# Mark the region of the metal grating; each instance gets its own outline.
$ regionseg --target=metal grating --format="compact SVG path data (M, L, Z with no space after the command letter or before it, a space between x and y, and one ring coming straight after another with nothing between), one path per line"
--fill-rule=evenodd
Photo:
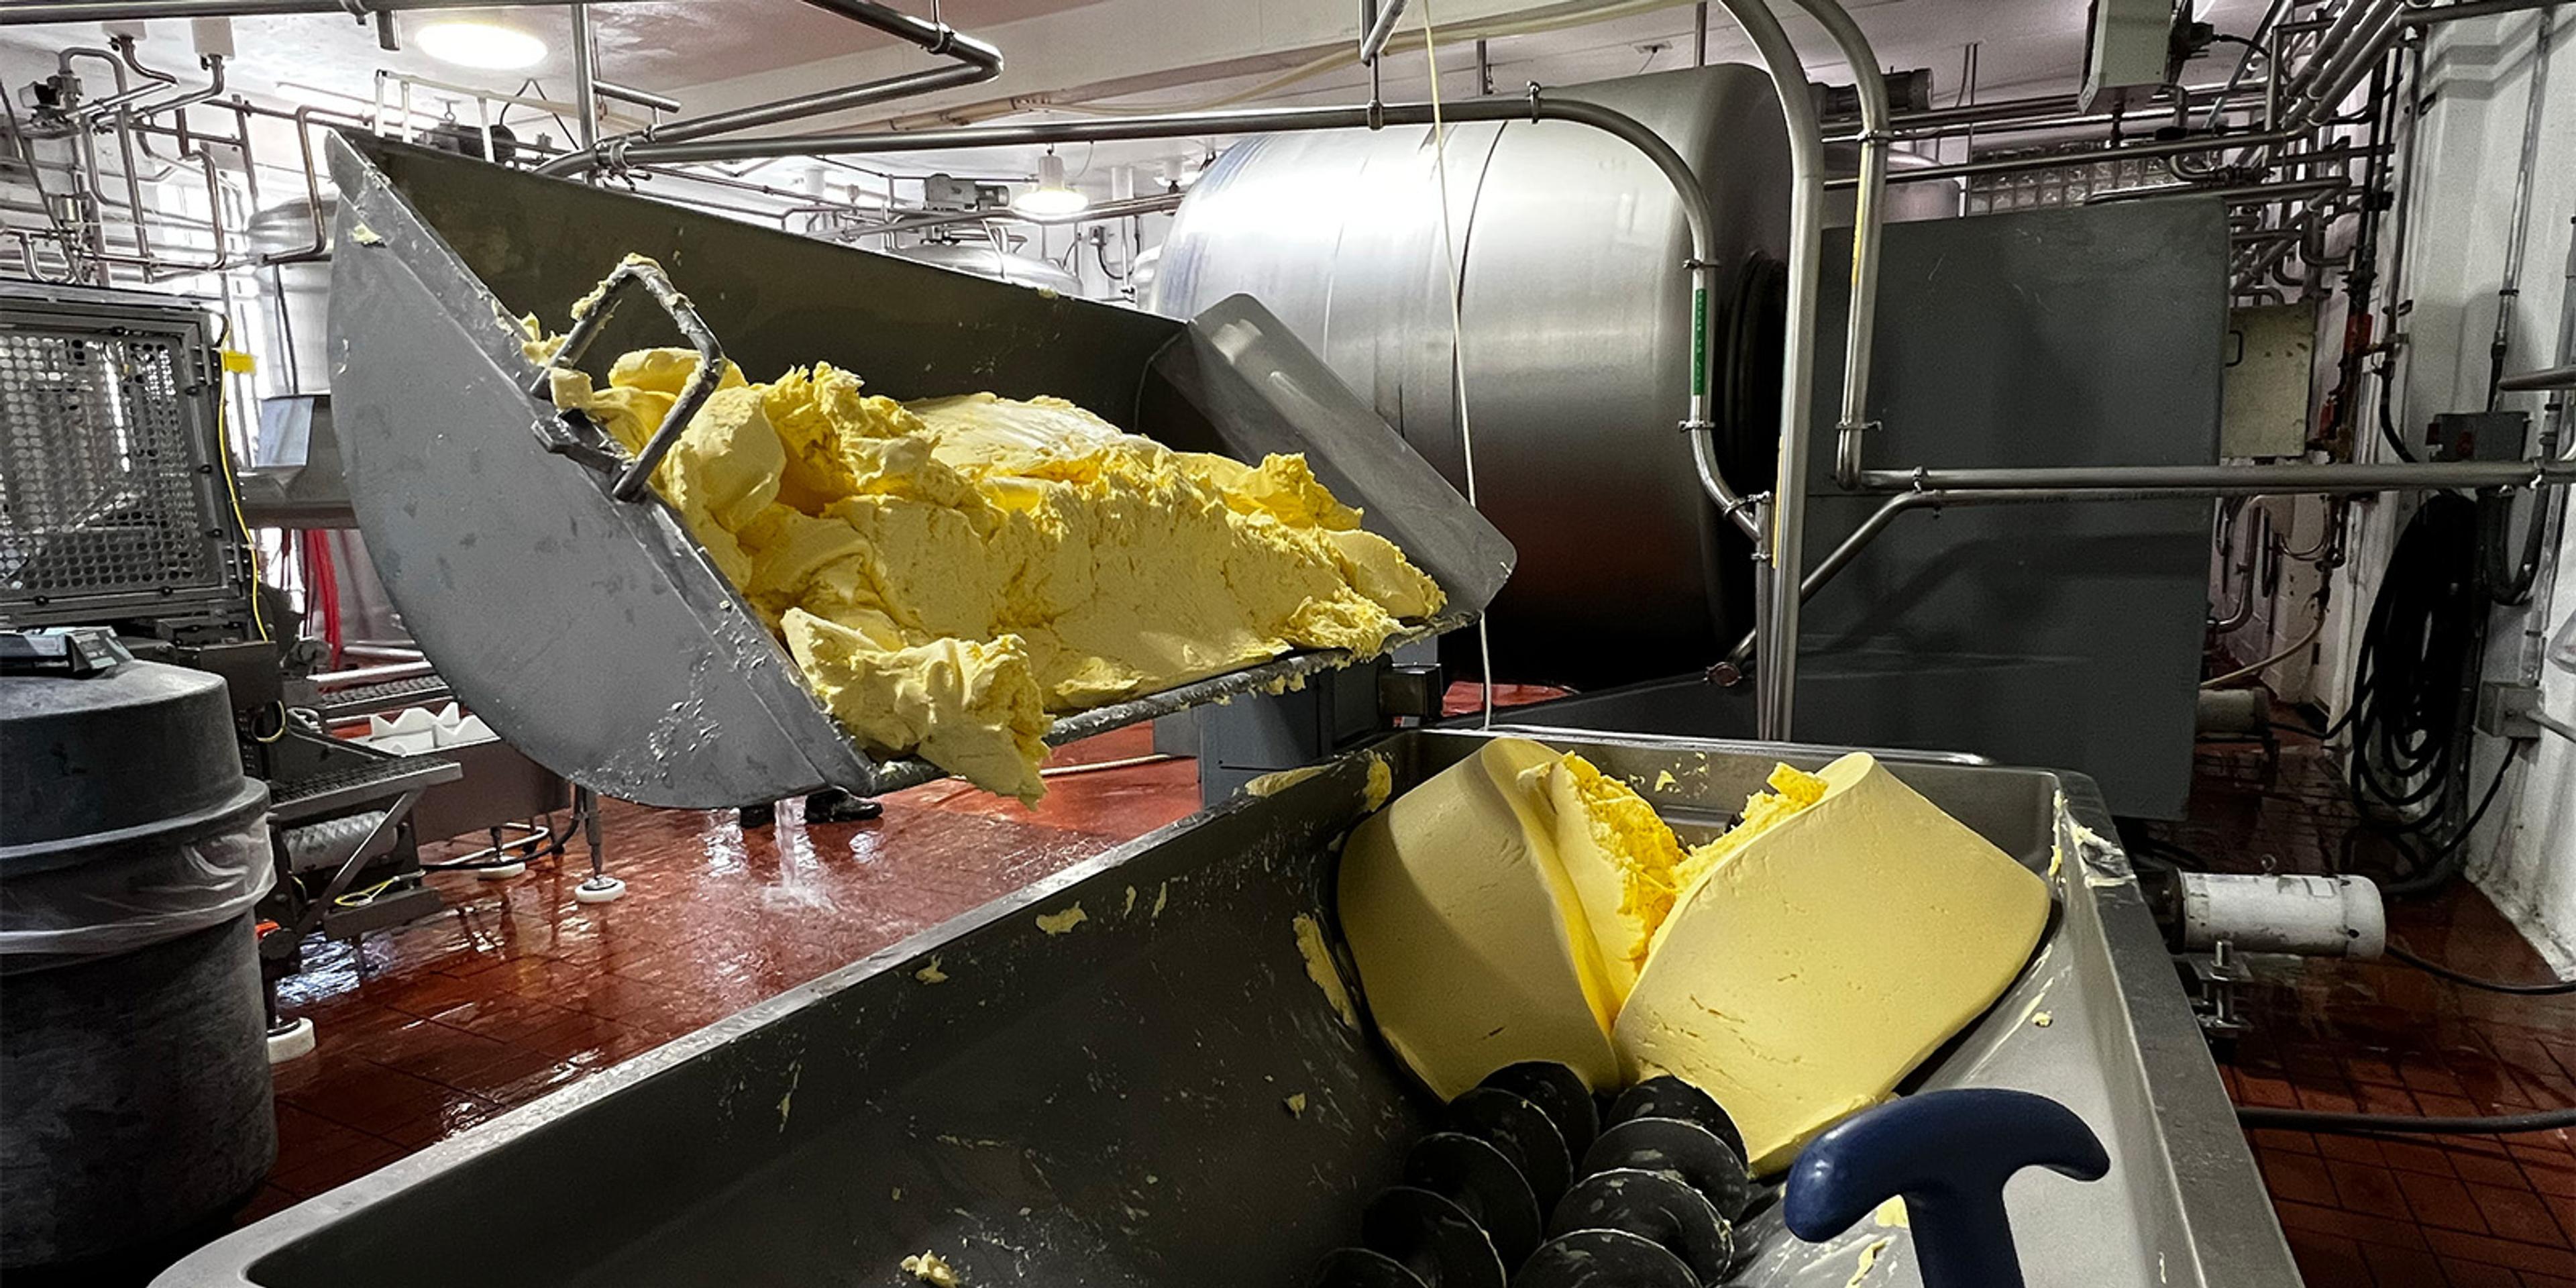
M230 518L218 491L211 423L191 367L190 332L19 317L0 329L0 620L32 622L165 611L238 593Z

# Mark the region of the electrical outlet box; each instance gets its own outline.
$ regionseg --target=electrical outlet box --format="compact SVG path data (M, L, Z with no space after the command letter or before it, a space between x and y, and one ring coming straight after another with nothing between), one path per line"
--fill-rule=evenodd
M2427 441L2432 459L2439 461L2511 461L2523 459L2530 425L2527 413L2520 410L2438 413L2428 428Z
M2541 691L2537 685L2491 681L2480 686L2476 720L2477 730L2490 736L2512 739L2538 739L2542 727L2530 714L2541 706Z
M2078 102L2085 111L2103 111L2125 104L2130 98L2150 95L2170 81L2175 10L2173 0L2091 0L2084 74Z

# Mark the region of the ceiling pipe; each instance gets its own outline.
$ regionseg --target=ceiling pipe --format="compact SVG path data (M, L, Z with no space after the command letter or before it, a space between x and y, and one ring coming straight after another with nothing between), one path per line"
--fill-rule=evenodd
M2301 136L2299 131L2284 130L2155 142L2083 152L2051 153L1987 159L1893 171L1887 177L1886 182L1915 182L2037 170L2132 157L2166 157L2282 143ZM1852 188L1858 180L1845 177L1826 180L1827 189Z
M2449 21L2482 17L2553 7L2567 0L2460 0L2450 4L2407 3L2399 17L2400 27L2417 27Z
M1005 59L997 48L940 23L914 17L871 0L804 0L809 5L890 34L934 55L956 60L949 66L896 75L857 85L783 99L701 117L676 125L661 125L600 140L597 144L537 167L538 174L565 177L628 164L641 145L687 143L992 80L1002 73Z
M340 0L31 0L0 7L0 26L93 21L103 22L212 17L276 16L321 13L348 15L489 6L490 0ZM512 0L513 5L562 7L576 0Z

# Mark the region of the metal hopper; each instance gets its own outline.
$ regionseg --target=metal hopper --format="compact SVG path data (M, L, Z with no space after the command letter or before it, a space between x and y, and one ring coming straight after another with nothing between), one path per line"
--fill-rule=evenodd
M335 408L352 503L384 582L412 632L459 696L507 740L550 769L600 793L663 807L717 807L776 800L832 784L870 795L938 776L935 768L860 745L817 703L789 658L621 452L583 418L561 416L541 394L544 371L521 351L520 314L557 318L632 252L660 261L676 289L595 314L571 360L682 342L721 352L758 379L818 359L861 373L872 392L902 398L971 392L1062 396L1169 446L1257 460L1266 452L1304 452L1317 475L1442 586L1450 607L1417 636L1464 625L1490 601L1513 566L1512 547L1257 302L1231 297L1185 323L937 269L610 191L364 137L338 137L329 149L339 202L330 332ZM1315 651L1059 720L1058 742L1348 663L1343 653Z

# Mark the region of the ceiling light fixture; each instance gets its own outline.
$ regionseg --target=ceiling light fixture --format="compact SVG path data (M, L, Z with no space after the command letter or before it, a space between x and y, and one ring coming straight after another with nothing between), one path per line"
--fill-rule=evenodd
M414 43L423 52L439 61L463 67L493 70L520 70L543 62L549 51L545 41L524 31L486 21L449 19L426 24L411 32Z
M1014 198L1011 204L1014 211L1022 215L1039 219L1059 219L1079 214L1089 206L1089 197L1069 185L1061 158L1051 148L1041 159L1037 184Z

